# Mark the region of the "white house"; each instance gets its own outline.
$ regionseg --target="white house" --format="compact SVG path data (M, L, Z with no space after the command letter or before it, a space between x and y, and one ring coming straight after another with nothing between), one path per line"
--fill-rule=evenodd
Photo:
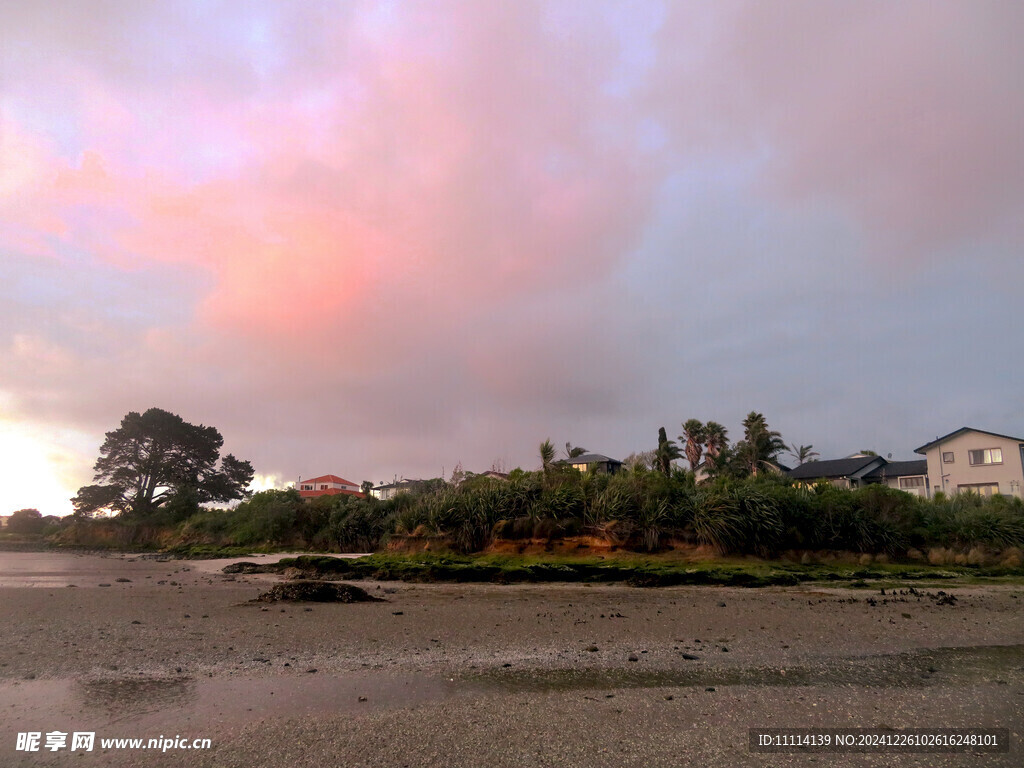
M970 491L986 496L1001 494L1021 498L1024 484L1024 439L967 427L963 427L918 448L914 452L926 456L929 482L933 494L940 491L949 494Z

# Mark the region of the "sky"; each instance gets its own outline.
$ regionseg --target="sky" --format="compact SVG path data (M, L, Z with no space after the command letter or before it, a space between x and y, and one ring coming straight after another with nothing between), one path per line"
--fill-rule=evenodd
M24 507L66 515L77 487L89 483L102 439L129 412L158 407L221 430L227 451L253 462L261 488L327 473L370 482L539 464L537 445L547 437L618 458L655 447L661 425L674 437L689 417L722 422L736 440L746 413L759 410L789 444L811 444L826 459L866 449L908 460L917 446L965 425L1024 436L1024 345L1020 313L1024 271L1024 4L930 0L742 2L457 1L409 2L162 2L70 0L0 4L0 514Z

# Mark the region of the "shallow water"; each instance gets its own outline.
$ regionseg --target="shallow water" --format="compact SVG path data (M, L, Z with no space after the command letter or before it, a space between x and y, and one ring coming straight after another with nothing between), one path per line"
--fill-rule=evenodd
M0 720L16 731L60 728L64 730L107 729L111 726L129 727L134 732L200 731L204 724L240 724L259 719L334 713L352 713L377 708L407 707L448 698L467 692L464 686L452 679L407 674L399 676L362 672L337 676L300 672L292 675L229 678L151 677L68 680L34 680L0 683Z
M819 686L823 687L894 687L965 686L986 683L1024 683L1024 645L931 649L917 652L836 659L824 664L774 668L745 666L709 667L699 660L682 662L686 668L660 671L604 670L499 670L455 677L363 671L340 675L301 672L265 677L154 677L19 681L0 684L0 719L13 730L123 730L134 734L184 732L200 734L205 724L234 725L253 721L311 715L356 713L379 708L405 708L462 697L499 696L525 692L604 691L667 688Z
M576 670L572 669L523 671L500 669L482 673L474 679L498 689L524 691L552 691L623 688L698 687L734 685L752 687L805 686L920 687L935 685L966 685L989 682L1004 683L1024 683L1024 645L1009 645L930 649L905 653L833 659L826 664L774 666L705 666L701 660L682 661L683 668L668 670Z
M178 560L153 554L46 552L0 552L0 587L35 587L50 588L76 586L95 586L99 583L110 583L119 578L134 578L166 573L168 567L187 569L196 575L219 574L225 565L243 561L273 563L285 558L307 553L282 553L201 560ZM365 556L361 554L333 554L332 556L345 558Z

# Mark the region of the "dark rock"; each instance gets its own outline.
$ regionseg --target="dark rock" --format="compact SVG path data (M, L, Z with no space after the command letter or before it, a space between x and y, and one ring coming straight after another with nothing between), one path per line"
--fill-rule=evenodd
M687 653L683 653L681 657L685 660L698 660L701 658L697 655Z
M361 588L342 583L315 581L295 581L276 585L270 590L257 597L255 601L266 602L290 601L333 602L349 603L362 602L380 602L384 600L372 596Z
M253 562L244 562L233 563L226 566L221 571L226 574L249 574L271 572L276 570L273 565L252 563Z
M710 687L706 687L705 690L707 692L714 692L716 691L715 687L714 687L708 686Z

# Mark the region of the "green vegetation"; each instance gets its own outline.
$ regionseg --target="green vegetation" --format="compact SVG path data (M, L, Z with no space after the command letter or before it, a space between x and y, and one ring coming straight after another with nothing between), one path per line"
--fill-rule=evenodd
M779 472L776 459L788 447L758 411L746 415L743 438L732 446L721 424L690 419L682 424L681 449L660 427L657 448L626 463L625 469L612 476L594 466L583 472L558 459L550 438L539 445L539 471L512 470L507 480L468 475L457 466L450 483L436 479L386 501L344 494L304 501L295 490L260 491L228 511L202 507L210 502L243 498L253 467L228 455L217 465L222 438L213 427L197 427L157 408L127 415L118 430L108 433L95 469L102 484L81 489L75 501L79 514L48 535L55 544L95 547L161 549L198 557L222 552L301 550L347 552L432 550L466 554L492 550L522 553L538 549L602 552L682 553L691 560L737 556L819 562L842 557L868 563L905 560L941 565L1020 568L1024 541L1024 504L1018 499L964 494L927 500L877 484L849 491L825 483L812 487L798 485ZM659 583L686 583L703 569L666 573L644 566L642 576ZM121 513L113 519L86 519L99 508ZM816 455L810 445L791 449L799 461ZM586 451L565 443L567 461ZM692 470L680 470L677 460L685 456ZM25 511L26 524L40 523Z
M608 557L575 557L486 555L470 556L422 554L411 556L377 554L366 557L349 559L321 556L300 556L269 564L242 563L231 567L236 572L281 572L298 569L305 578L357 580L361 579L427 582L547 583L551 582L622 583L646 587L682 585L715 585L757 587L817 582L839 586L866 586L886 588L895 584L932 582L999 581L1021 576L1019 569L998 568L976 569L957 567L941 570L926 566L886 564L863 568L828 564L808 565L778 562L722 560L691 563L666 558L631 555Z
M1017 499L966 494L927 500L879 484L852 491L821 484L808 489L768 471L748 478L725 477L696 484L692 473L675 469L670 476L641 465L615 475L578 471L555 461L543 472L512 471L508 482L475 475L456 486L439 483L385 501L348 495L324 496L306 503L294 490L261 492L230 510L204 509L177 522L164 509L142 516L97 520L71 520L51 539L66 545L169 550L198 557L221 552L303 550L368 553L389 544L400 549L477 553L492 547L513 552L573 547L596 552L673 553L693 559L738 556L827 562L840 552L853 561L913 560L939 565L1020 567L1024 536L1024 505Z
M44 533L48 526L52 525L60 519L52 515L44 517L37 509L30 508L19 510L11 514L6 530L9 534L38 535Z

